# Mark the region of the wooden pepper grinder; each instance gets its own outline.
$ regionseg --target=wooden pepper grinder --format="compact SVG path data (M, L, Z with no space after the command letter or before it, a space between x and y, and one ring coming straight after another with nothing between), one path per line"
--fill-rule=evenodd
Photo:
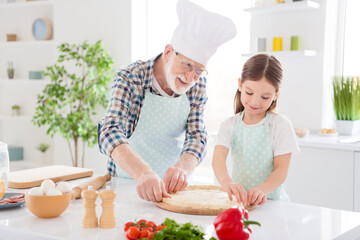
M94 228L98 227L98 219L96 215L96 209L95 211L96 204L96 200L98 196L97 190L93 190L93 189L92 185L90 185L87 190L82 191L81 196L82 197L84 201L85 213L82 223L82 227L85 228Z
M115 191L111 190L109 185L107 186L105 190L101 191L100 196L102 200L102 214L100 218L100 228L113 228L116 226L116 222L114 212L114 200L116 196L116 195Z

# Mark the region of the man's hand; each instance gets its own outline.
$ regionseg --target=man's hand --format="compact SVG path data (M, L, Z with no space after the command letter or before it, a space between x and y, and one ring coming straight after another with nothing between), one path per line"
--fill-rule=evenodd
M164 183L160 178L155 172L150 172L140 176L137 180L136 189L139 196L143 199L149 201L157 202L161 201L163 197L170 197L166 191Z
M181 168L177 167L170 167L166 172L164 176L163 180L165 184L165 188L168 193L174 193L185 188L188 185L187 176L184 171Z

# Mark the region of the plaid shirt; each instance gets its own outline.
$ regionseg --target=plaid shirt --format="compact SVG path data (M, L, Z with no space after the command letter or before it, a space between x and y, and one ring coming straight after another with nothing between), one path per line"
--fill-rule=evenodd
M99 122L98 129L98 141L100 152L109 156L108 167L108 172L115 177L116 170L116 166L110 156L113 149L118 145L124 143L128 143L128 140L134 131L136 127L145 97L145 92L149 87L152 94L160 95L157 89L153 87L152 76L154 64L155 60L162 55L160 55L147 61L137 61L122 69L118 70L112 89L112 95L108 105L107 112L103 119ZM199 78L196 84L187 91L186 94L190 103L190 112L187 119L185 139L181 155L185 152L193 153L198 159L200 163L206 154L206 149L207 135L203 119L204 106L207 100L206 91L206 78Z

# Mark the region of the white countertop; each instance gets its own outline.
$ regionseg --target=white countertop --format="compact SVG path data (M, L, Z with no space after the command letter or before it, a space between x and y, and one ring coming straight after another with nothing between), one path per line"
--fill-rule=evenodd
M331 149L345 150L354 151L360 151L360 141L355 142L351 143L343 143L339 141L342 140L352 138L351 136L339 135L332 136L330 135L326 136L319 134L310 134L304 137L297 137L298 143L300 147L313 147Z
M142 219L151 220L158 224L162 223L166 217L173 219L180 223L190 222L194 224L203 226L207 239L214 234L213 223L215 216L197 216L180 214L166 211L157 207L151 202L142 201L135 192L135 181L124 179L112 179L108 184L118 193L115 202L116 229L85 229L81 227L84 210L82 200L73 200L67 210L60 217L49 219L42 219L32 215L26 207L7 209L0 209L0 239L34 239L38 240L47 239L126 239L123 229L125 222ZM268 201L265 205L259 206L249 214L250 219L262 223L261 227L253 226L253 233L250 239L272 239L276 240L287 239L299 240L310 239L357 239L360 235L360 213L318 207L279 201ZM99 218L101 214L101 199L98 197L96 211ZM75 186L87 179L68 182ZM9 192L20 192L16 189L9 189Z

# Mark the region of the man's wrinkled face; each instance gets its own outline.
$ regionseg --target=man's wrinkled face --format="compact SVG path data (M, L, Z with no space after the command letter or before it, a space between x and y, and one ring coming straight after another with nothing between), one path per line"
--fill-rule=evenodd
M179 95L181 95L187 92L196 82L199 78L200 77L196 75L195 70L191 71L187 70L183 63L178 60L177 61L179 62L175 62L176 57L174 53L170 59L165 65L165 74L166 80L168 85L172 91Z

